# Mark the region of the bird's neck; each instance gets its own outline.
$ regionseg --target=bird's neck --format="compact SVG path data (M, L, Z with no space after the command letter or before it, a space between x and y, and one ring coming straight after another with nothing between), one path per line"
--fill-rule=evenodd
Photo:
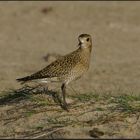
M81 56L79 57L81 57L81 61L84 63L86 63L84 64L89 66L91 54L92 46L90 46L86 48L80 47L79 46L79 50L81 53L80 52Z
M87 54L88 52L90 56L92 49L92 45L87 46L89 47L85 46L87 47L81 46L79 46L79 49L81 52Z

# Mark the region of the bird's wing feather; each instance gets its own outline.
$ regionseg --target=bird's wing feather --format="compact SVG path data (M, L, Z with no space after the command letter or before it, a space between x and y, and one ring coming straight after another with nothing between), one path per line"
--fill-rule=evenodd
M56 77L60 77L60 76L68 74L74 66L78 63L78 58L77 58L78 56L74 53L78 53L76 52L79 50L75 51L58 59L53 62L49 65L43 69L29 76L18 79L16 80L21 81L27 81L36 79L49 78Z
M72 54L71 55L67 55L62 58L59 59L53 62L49 65L40 71L39 71L36 73L30 76L33 76L35 78L44 78L57 77L67 74L68 74L68 73L76 64L78 60L77 58L74 58ZM77 56L75 55L74 55L75 57Z

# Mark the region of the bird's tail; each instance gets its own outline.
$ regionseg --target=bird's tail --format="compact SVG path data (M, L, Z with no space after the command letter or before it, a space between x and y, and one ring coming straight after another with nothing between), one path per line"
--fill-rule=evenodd
M30 76L26 76L26 77L15 79L22 84L23 84L31 80L31 77Z

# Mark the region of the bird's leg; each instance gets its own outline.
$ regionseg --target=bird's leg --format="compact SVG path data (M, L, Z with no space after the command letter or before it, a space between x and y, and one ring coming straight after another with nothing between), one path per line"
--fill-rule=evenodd
M66 99L65 100L66 90L66 85L64 84L63 83L61 87L62 91L63 103L64 110L65 108L68 112L67 106Z
M48 85L45 85L43 89L44 94L45 93L48 93Z
M40 89L39 90L44 93L47 93L48 91L48 85L46 83L42 83L39 85Z

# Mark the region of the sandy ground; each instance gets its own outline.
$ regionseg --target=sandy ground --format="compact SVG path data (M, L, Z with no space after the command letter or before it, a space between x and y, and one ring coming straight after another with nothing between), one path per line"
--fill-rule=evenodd
M78 42L77 37L82 33L87 33L91 35L93 39L93 48L90 69L81 79L70 84L71 87L80 93L88 93L94 91L106 94L110 93L113 95L118 95L123 93L127 94L140 95L140 44L140 2L73 2L9 2L0 2L0 92L10 89L17 89L22 87L15 79L21 77L31 74L45 67L48 63L42 58L49 53L56 53L62 55L70 52L76 49L76 46ZM32 120L38 121L39 115L43 116L46 114L37 114L30 121L26 119L20 120L11 124L6 125L5 120L1 128L1 137L20 137L17 132L15 136L13 130L5 130L11 126L22 129L21 125L25 122L30 122L29 126L33 124ZM135 131L135 133L130 134L132 127L128 132L124 126L121 132L122 134L115 137L140 137L139 132ZM1 110L1 118L5 118L5 114L10 108L14 108L16 112L15 104L13 105L2 105ZM79 133L79 137L83 137L90 138L82 133L84 128L79 126L76 133ZM72 129L66 128L70 130L66 137L75 137L78 135L72 133L73 127ZM68 92L71 96L72 92L68 88ZM113 137L113 133L111 136L108 135L104 137ZM139 124L136 128L133 129L139 129ZM17 113L21 114L23 113L19 112Z

